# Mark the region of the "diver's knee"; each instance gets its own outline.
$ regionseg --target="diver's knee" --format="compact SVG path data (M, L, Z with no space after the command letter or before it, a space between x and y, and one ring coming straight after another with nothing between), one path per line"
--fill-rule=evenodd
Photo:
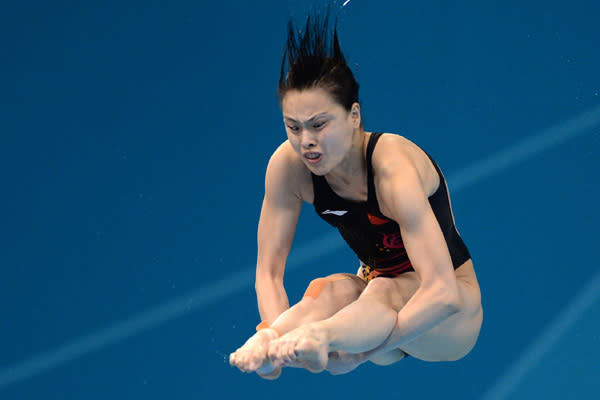
M309 297L315 300L319 297L326 287L330 282L327 278L317 278L312 280L304 293L303 298Z
M317 278L311 281L304 294L303 298L311 298L316 300L324 295L333 296L345 302L351 302L357 299L363 289L360 286L361 281L354 280L352 275L338 274L321 278Z
M372 295L379 296L386 296L390 293L397 291L396 284L392 278L381 277L371 280L368 284L362 296L368 296Z

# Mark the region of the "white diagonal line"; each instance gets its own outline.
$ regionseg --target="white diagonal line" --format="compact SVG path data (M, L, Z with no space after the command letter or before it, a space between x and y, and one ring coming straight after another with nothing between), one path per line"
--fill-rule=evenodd
M148 330L202 307L219 301L249 286L254 279L254 268L249 267L239 271L234 275L201 287L183 296L175 298L147 311L139 313L99 331L75 340L68 344L41 354L0 371L0 388L27 378L69 362L81 356L111 345L127 338ZM308 242L296 249L290 256L287 269L293 269L314 259L322 256L344 245L338 234L331 233L316 240Z
M504 373L485 394L483 400L499 400L506 399L514 389L523 379L541 360L544 355L551 350L566 332L570 326L577 322L582 315L600 298L600 269L591 281L577 294L548 326L527 350L523 352L513 365L509 368Z
M511 167L529 158L534 155L556 146L570 139L583 134L600 125L600 105L592 109L544 131L521 141L467 167L457 171L448 178L450 186L454 192L478 182L498 172Z
M176 298L156 307L132 316L96 332L53 350L48 351L8 367L0 372L0 389L6 386L67 363L86 354L109 346L127 338L143 332L231 295L250 285L254 277L254 265L236 272L236 275L204 286L184 296ZM600 124L600 106L591 110L490 156L449 176L448 183L454 193L515 165L523 160L576 136L583 134ZM288 271L341 248L344 244L337 234L331 233L316 240L295 248L290 255L287 267Z

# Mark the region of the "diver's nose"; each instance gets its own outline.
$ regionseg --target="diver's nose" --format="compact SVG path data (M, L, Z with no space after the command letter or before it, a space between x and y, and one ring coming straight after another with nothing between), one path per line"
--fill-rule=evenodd
M304 130L302 134L301 142L301 146L306 149L308 149L312 148L316 146L316 138L310 133L306 131L308 130Z

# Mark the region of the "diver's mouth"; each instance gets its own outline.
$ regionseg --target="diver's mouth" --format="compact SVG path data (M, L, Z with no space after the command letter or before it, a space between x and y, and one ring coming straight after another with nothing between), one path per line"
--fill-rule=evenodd
M304 153L304 157L307 161L308 162L312 164L316 164L321 161L322 157L322 155L321 153L313 152L307 152L309 153Z

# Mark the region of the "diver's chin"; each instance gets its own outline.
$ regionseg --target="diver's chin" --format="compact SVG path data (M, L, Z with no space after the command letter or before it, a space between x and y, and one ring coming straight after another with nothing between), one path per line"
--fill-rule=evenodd
M324 168L320 167L311 166L307 166L311 173L318 176L326 176L329 171Z
M328 171L323 161L323 157L321 156L316 160L311 160L304 158L304 163L307 168L315 175L322 176L326 175Z

